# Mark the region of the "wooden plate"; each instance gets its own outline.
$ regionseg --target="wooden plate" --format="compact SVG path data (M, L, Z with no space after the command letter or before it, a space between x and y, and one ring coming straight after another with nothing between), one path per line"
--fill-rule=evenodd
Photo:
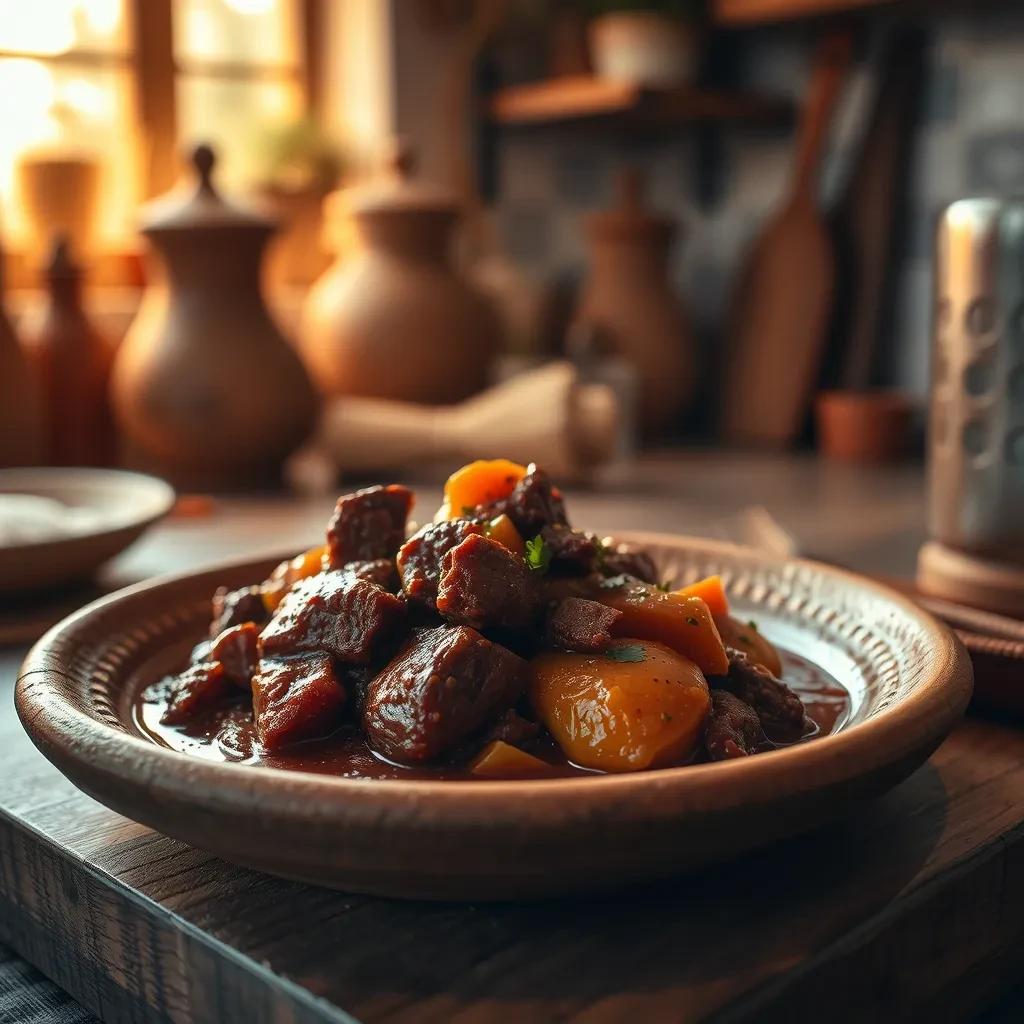
M546 896L663 878L808 828L895 784L921 764L961 718L971 692L971 669L964 650L951 632L904 597L862 578L810 562L785 560L714 541L639 534L624 538L647 544L667 577L682 581L721 571L740 614L755 614L766 635L818 664L850 689L853 707L841 732L804 744L746 759L626 775L528 781L397 781L355 780L203 760L156 745L134 726L130 709L137 690L182 663L208 623L210 595L218 584L241 586L264 576L272 562L244 563L143 584L99 600L52 629L29 654L17 685L16 704L23 723L40 750L83 790L114 809L154 828L243 865L332 887L394 896L439 899L498 899Z
M103 563L130 545L147 528L171 510L175 499L173 489L160 479L140 474L115 470L75 468L0 469L0 494L27 494L49 498L77 509L87 509L94 513L94 521L88 530L50 540L13 545L0 545L0 595L29 590L44 590L87 578Z

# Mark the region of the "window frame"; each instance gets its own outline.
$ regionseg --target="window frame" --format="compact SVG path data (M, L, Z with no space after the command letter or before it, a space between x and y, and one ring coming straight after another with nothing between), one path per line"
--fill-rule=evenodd
M132 43L132 56L136 112L142 150L138 164L142 170L141 193L145 200L168 190L177 178L181 160L177 130L176 76L186 70L178 66L173 53L173 0L128 0L128 13ZM320 49L317 45L323 22L322 0L299 0L299 21L301 64L297 73L306 111L315 117L320 106ZM252 65L245 69L221 69L239 73L241 77L259 77L259 65Z

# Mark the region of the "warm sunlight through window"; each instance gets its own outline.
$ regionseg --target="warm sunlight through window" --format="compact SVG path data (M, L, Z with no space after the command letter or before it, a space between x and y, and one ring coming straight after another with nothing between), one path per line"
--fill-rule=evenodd
M80 244L109 243L127 235L137 191L136 152L125 0L0 0L0 209L5 246L34 249L35 234L55 219L63 226L72 226Z
M242 188L253 185L266 162L267 135L281 131L301 117L304 107L298 3L294 0L177 0L174 6L175 58L178 71L176 96L180 139L187 145L200 140L213 141L221 155L219 170L221 181L229 187Z
M4 248L37 256L54 226L71 230L79 249L101 252L122 249L133 239L137 206L145 196L166 187L177 168L177 153L199 141L212 141L219 150L221 183L239 189L259 183L271 141L302 118L306 111L301 0L0 0L0 239Z

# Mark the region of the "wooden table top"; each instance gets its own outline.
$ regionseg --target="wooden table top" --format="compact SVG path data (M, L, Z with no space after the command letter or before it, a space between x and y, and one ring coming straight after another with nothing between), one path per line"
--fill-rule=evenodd
M666 887L561 903L508 905L414 904L333 893L239 869L120 817L76 790L36 752L15 719L10 694L22 649L0 654L0 937L106 1020L289 1021L635 1021L812 1019L824 1012L841 1020L965 1017L984 1005L1024 967L1024 731L994 720L968 719L921 770L888 795L829 827ZM809 552L868 571L909 574L921 532L923 488L919 469L861 472L801 459L753 459L674 454L645 458L600 493L569 493L575 521L602 530L626 527L735 536L745 528L735 513L743 505L762 504ZM304 546L320 534L333 500L224 499L209 517L168 521L109 568L106 583L118 584L239 554ZM437 485L420 487L424 508L434 505Z

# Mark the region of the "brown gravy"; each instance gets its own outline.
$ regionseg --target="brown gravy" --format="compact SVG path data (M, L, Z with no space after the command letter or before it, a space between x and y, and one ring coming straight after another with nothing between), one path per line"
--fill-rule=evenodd
M345 727L328 737L299 744L276 755L261 751L255 735L250 704L240 695L238 701L215 710L186 726L162 725L159 720L165 706L160 702L146 703L139 694L134 707L135 724L144 735L164 746L208 760L256 765L361 779L479 779L457 764L412 768L387 762L372 752L354 727ZM809 717L817 727L799 743L838 731L850 713L850 695L833 677L802 657L783 651L784 680L800 695ZM570 763L551 739L531 751L550 764L549 777L570 777L596 774Z

